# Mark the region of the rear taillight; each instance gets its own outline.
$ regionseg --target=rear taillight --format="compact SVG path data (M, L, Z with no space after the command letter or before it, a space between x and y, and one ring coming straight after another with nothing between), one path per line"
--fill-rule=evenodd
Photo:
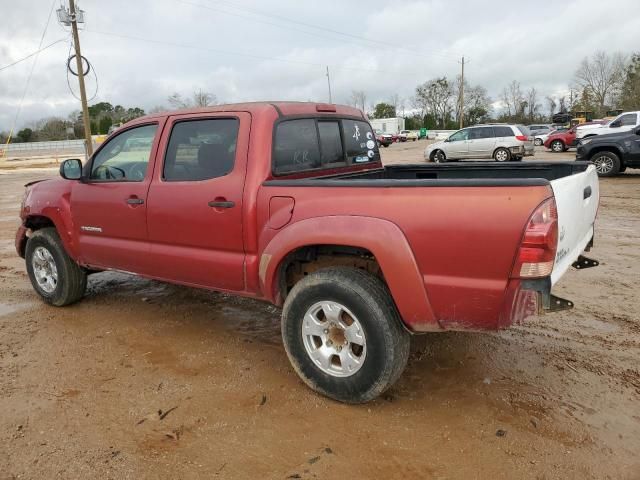
M517 135L515 138L520 141L528 141L529 138L525 135Z
M551 198L544 202L537 208L528 221L518 252L515 264L512 273L512 278L535 278L546 277L552 273L557 248L558 236L558 218L555 200Z

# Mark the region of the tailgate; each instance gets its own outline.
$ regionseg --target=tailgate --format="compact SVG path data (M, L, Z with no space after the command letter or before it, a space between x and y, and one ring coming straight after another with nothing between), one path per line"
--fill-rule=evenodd
M558 244L555 262L551 276L552 285L556 283L587 246L593 237L594 229L594 224L599 202L599 188L598 177L594 165L589 165L585 171L551 181L558 212Z

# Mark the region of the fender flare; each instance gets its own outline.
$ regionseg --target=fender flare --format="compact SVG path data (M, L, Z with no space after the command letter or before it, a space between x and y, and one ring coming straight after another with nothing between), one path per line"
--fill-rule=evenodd
M278 275L282 262L289 253L306 246L321 245L341 245L366 249L374 255L380 266L389 289L405 325L412 330L440 330L429 301L423 279L412 250L402 230L391 221L371 217L357 216L326 216L305 219L291 224L275 235L263 250L260 260L259 276L260 286L265 297L277 304L282 304L278 286Z
M62 207L46 205L41 208L37 208L31 207L23 222L26 226L30 217L45 217L53 223L67 253L73 260L79 263L79 252L77 242L74 241L73 230L73 226L71 218L70 206L68 200L68 196L62 197Z

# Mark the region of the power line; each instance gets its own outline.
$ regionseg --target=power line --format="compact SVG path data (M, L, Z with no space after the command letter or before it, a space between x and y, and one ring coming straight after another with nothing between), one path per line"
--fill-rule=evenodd
M254 15L258 15L296 24L341 36L372 44L377 48L384 47L403 51L413 56L417 56L426 58L431 57L439 57L446 60L453 61L453 56L449 54L437 52L430 52L426 54L411 50L404 47L377 40L370 39L365 37L328 28L273 14L243 6L239 6L231 2L218 0L213 3L225 4L235 9L248 12ZM251 20L255 22L300 32L322 38L329 38L336 41L336 38L319 35L315 33L285 25L269 22L207 5L203 5L186 0L174 0L180 3L222 13L228 15L234 16ZM364 45L368 47L372 47L372 45Z
M318 63L299 60L259 55L241 52L236 52L228 50L216 49L202 46L176 43L164 40L152 39L126 34L94 30L85 28L85 32L145 42L182 48L198 50L236 57L244 57L263 60L268 60L317 67L326 67L327 63ZM333 69L344 70L367 71L397 75L398 71L393 72L389 71L364 67L350 67L339 65L330 65ZM418 74L418 72L405 72L404 73Z
M19 116L21 112L22 106L27 93L29 86L35 67L37 63L38 55L39 51L41 51L43 42L48 28L55 4L57 0L53 0L45 26L41 36L40 41L38 47L38 51L34 54L36 55L29 74L26 81L24 91L18 106L11 129L9 132L8 138L6 144L9 144L17 123Z
M34 52L10 64L0 67L0 71L2 71L20 63L59 43L64 42L68 39L66 38L62 38L51 43L44 47L40 48Z

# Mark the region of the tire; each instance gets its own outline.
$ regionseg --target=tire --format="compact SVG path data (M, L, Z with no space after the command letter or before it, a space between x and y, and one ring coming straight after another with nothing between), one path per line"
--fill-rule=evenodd
M508 149L502 147L495 150L493 156L494 160L500 162L505 162L510 160L511 158L511 154Z
M447 159L445 153L441 150L436 150L431 154L431 158L432 162L437 163L442 163L447 162Z
M535 138L534 142L535 146L542 146L543 144L543 143L542 139L538 138Z
M26 246L25 256L27 272L34 289L46 303L56 306L65 306L79 301L85 293L87 282L87 273L68 256L55 228L44 228L35 232L29 239Z
M399 315L388 290L380 279L362 270L346 267L333 267L315 271L297 283L288 295L284 305L282 319L282 333L285 349L295 371L312 390L339 401L354 404L367 402L377 397L395 383L405 368L409 356L410 335L403 327Z
M388 148L389 146L389 144L383 144L381 145L385 148Z
M564 144L561 140L554 140L553 142L552 140L550 147L551 151L555 153L559 153L563 152L567 149L566 148Z
M616 175L620 172L621 166L620 159L615 153L607 151L602 151L594 154L590 159L591 162L595 164L598 176L603 177L608 177Z

